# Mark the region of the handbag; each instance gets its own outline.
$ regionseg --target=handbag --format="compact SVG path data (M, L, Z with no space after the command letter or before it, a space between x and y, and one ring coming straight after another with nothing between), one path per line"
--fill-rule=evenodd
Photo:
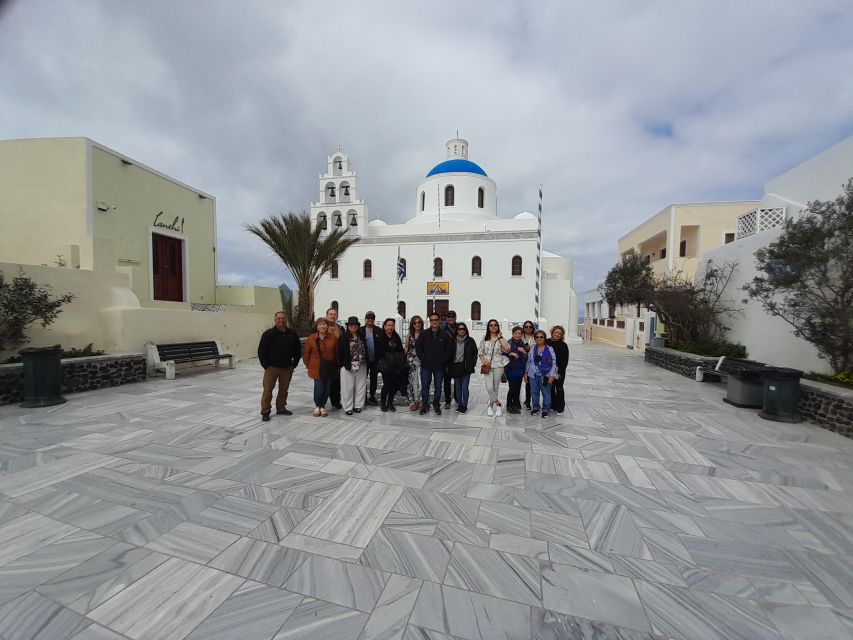
M496 347L498 340L494 341L489 363L481 365L480 369L480 373L485 375L489 373L492 367L492 363L494 356Z

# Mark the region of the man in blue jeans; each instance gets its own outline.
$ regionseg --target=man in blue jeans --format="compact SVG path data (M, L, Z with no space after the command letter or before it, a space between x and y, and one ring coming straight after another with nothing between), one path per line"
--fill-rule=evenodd
M436 312L429 315L430 328L422 333L415 345L417 354L421 364L422 406L420 410L420 415L425 415L429 409L429 394L430 382L434 384L433 406L436 415L441 415L441 395L444 372L454 354L454 347L451 336L440 325L440 317Z

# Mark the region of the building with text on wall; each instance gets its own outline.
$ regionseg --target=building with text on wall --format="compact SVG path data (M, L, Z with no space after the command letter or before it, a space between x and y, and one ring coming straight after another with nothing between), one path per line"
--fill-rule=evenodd
M0 266L7 275L22 265L27 274L59 291L71 291L76 297L49 329L33 328L34 345L49 339L68 347L82 347L91 342L96 349L141 351L146 341L218 340L239 357L249 357L257 346L254 332L270 323L270 315L282 305L278 289L252 286L236 287L218 285L216 259L216 202L213 196L87 138L47 138L0 141L0 217L5 231L0 235ZM239 311L241 322L230 316Z
M402 224L388 224L379 219L370 219L348 156L340 149L327 158L327 171L319 176L319 200L310 206L311 223L329 230L344 227L361 241L349 249L318 284L315 296L315 316L323 315L329 306L337 307L341 316L355 315L362 317L367 310L374 310L378 317L425 315L434 309L443 317L452 308L460 320L471 321L477 330L490 317L509 325L535 318L537 282L540 281L539 314L543 326L564 325L568 336L576 336L577 300L572 289L572 261L539 248L537 216L524 211L510 219L498 217L496 203L497 185L480 166L468 159L468 141L456 138L446 143L446 159L431 169L415 192L415 216ZM406 274L398 288L398 254Z

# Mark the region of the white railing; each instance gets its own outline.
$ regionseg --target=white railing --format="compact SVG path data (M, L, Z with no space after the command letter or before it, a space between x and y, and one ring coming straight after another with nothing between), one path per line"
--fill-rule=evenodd
M740 239L770 229L780 227L784 224L786 217L784 207L762 209L759 207L737 217L736 239Z

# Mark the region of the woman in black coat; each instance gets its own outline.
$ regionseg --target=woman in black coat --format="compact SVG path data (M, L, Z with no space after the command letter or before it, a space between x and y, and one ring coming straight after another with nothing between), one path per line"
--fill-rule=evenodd
M401 338L395 329L396 321L392 318L387 318L383 324L383 331L376 342L376 359L383 383L380 396L380 406L382 411L396 411L394 403L394 397L398 391L405 393L407 380L406 373L406 358Z
M456 335L453 340L453 356L448 367L450 374L454 379L455 398L458 412L463 414L467 412L468 407L470 378L475 369L478 359L478 348L476 342L469 336L467 327L465 323L456 323Z
M559 414L563 413L565 409L565 405L564 384L567 366L569 361L569 349L564 340L565 331L563 327L559 325L555 325L551 330L551 338L546 341L547 345L552 347L556 356L557 377L553 384L551 395L552 399L551 406L552 410Z

